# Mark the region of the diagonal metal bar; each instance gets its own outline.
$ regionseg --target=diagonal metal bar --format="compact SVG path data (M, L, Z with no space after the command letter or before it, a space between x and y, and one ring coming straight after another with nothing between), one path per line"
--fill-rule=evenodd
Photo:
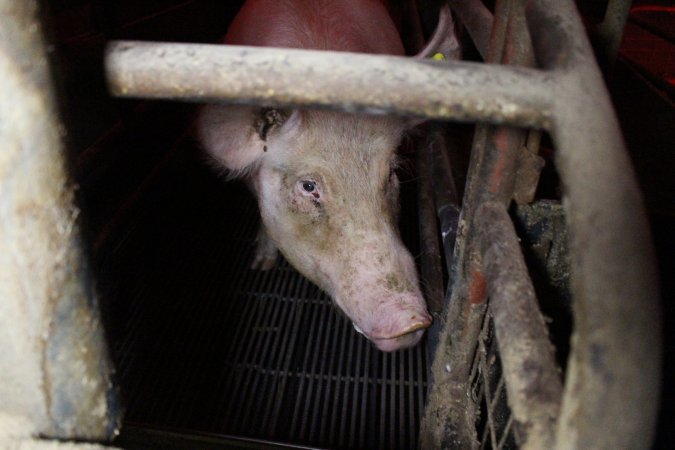
M466 28L482 58L487 61L489 58L490 36L494 18L490 11L481 0L455 0L450 2L452 10L459 18L461 22Z
M509 402L515 422L521 436L521 448L528 449L552 448L555 438L555 430L562 394L562 385L555 362L554 349L548 338L548 332L534 292L512 222L504 206L497 202L486 202L478 209L475 225L479 232L478 242L485 272L488 281L487 286L494 322L495 332L501 356L504 376Z
M550 123L549 112L551 108L550 85L556 82L550 74L530 69L461 62L434 61L403 57L308 50L209 45L123 41L111 43L106 50L105 67L110 90L114 95L202 102L217 101L279 106L328 107L354 112L391 113L440 119L504 123L547 128Z

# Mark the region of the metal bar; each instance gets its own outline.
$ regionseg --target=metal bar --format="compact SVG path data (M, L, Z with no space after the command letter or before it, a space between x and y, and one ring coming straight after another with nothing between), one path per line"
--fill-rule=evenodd
M420 243L420 272L423 290L428 308L434 322L431 328L427 333L428 351L432 352L436 350L441 320L444 307L444 292L442 266L440 247L439 232L433 195L433 187L431 157L431 144L416 142L415 146L416 152L417 187Z
M366 448L366 435L375 430L369 430L368 425L367 407L370 396L369 389L370 385L371 355L372 345L363 337L359 336L359 340L361 344L365 349L365 355L362 380L363 384L361 399L361 405L359 429L359 442L358 446L361 448ZM376 394L376 385L372 387Z
M319 355L325 354L320 351L319 345L323 344L325 349L325 344L324 339L328 332L329 323L332 312L332 305L328 302L317 306L320 311L320 320L315 340L315 345L311 365L311 369L308 367L304 369L311 374L316 374L319 368L319 364L323 364L320 360ZM313 433L312 426L310 426L310 409L309 407L312 403L312 399L316 397L315 390L315 382L317 391L321 384L316 382L316 378L313 377L308 380L306 390L306 400L302 415L300 430L300 436L304 439L311 439Z
M323 392L324 388L330 393L330 377L325 375L332 373L332 366L334 359L331 354L339 344L331 345L331 336L335 335L337 314L328 307L326 312L327 320L327 324L323 327L324 333L321 343L323 347L319 353L322 357L318 366L319 381L325 377L325 383L317 382L314 405L314 413L309 424L309 442L315 442L320 433L320 425L325 419L326 412L320 415L319 412L322 402L326 407L328 402L323 400ZM327 360L329 364L328 369L326 365Z
M475 226L480 232L479 245L486 275L491 308L494 319L495 334L499 348L510 407L523 441L519 443L523 449L534 449L553 448L556 420L559 411L562 394L562 386L556 366L553 346L548 339L548 332L534 292L512 222L503 204L495 202L485 202L480 208L475 218Z
M261 395L265 385L264 363L268 357L271 342L276 341L277 333L273 333L274 324L283 313L283 299L271 297L263 298L269 313L260 325L252 330L258 334L256 349L252 352L250 362L252 370L239 390L249 399L245 404L244 408L240 409L238 415L244 430L258 432L258 430L252 429L256 424L254 418L262 415L259 407L259 403L265 395ZM284 292L290 277L290 273L284 273L284 275L275 277L274 283L269 292L273 293Z
M524 126L547 127L549 122L551 75L523 68L495 66L473 63L423 60L403 57L292 49L279 49L235 46L119 41L109 44L106 53L106 72L111 93L118 96L206 102L215 101L246 103L271 106L331 107L351 112L391 113L440 119L519 124Z
M274 408L271 414L268 431L269 435L274 435L278 434L277 425L288 381L292 359L297 344L297 340L301 323L301 319L304 314L306 302L305 300L310 282L304 278L298 277L298 289L300 289L300 293L294 293L293 296L299 299L295 306L295 314L292 326L292 332L288 344L280 354L284 356L283 369L284 376L277 390L274 402L273 401Z
M343 366L346 359L348 365L352 359L353 340L353 336L349 336L349 324L345 319L338 322L337 327L341 329L341 337L340 342L342 342L338 359L336 387L333 402L332 411L330 415L332 426L329 426L329 430L328 441L334 444L338 444L338 438L344 431L344 414L341 419L338 423L338 406L340 399L340 391L343 390L343 395L347 393L349 389L349 370L343 372ZM341 410L346 413L347 407L347 402L345 402Z
M303 418L301 416L306 409L302 407L305 388L306 378L302 377L299 384L298 391L292 417L290 437L294 439L304 439L300 428L304 426ZM321 317L321 305L313 304L311 310L310 326L309 335L309 339L316 343L318 339L314 337L314 331L317 327L318 322ZM302 369L303 374L309 371L310 358L311 354L307 349L303 358ZM316 332L320 334L320 330Z
M457 15L461 22L466 28L473 42L483 59L487 61L489 59L490 35L493 25L493 15L481 0L453 0L450 4L453 12Z
M75 204L75 186L68 174L67 155L63 141L65 132L58 116L58 105L52 81L37 1L0 0L0 143L2 150L0 161L0 330L0 413L4 424L0 433L0 441L9 436L20 440L37 436L70 439L98 440L114 437L119 427L117 395L111 380L112 368L100 321L98 303L80 233L78 216L80 211Z
M238 397L239 391L239 387L242 378L241 371L245 370L244 366L239 364L247 354L250 354L253 339L250 339L246 346L241 345L236 348L228 358L231 365L228 369L226 388L227 394L222 397L224 402L239 404L235 402L235 397ZM258 325L261 317L259 300L253 296L245 303L246 323L240 322L240 326L237 330L235 336L235 342L244 342L243 336L247 336L249 330ZM256 271L250 271L245 275L246 281L250 281L252 286L265 286L269 283L270 277L270 272ZM221 417L221 423L229 429L233 429L236 418L232 416L235 413L234 408L228 408Z
M450 274L454 263L454 251L460 215L460 202L448 157L448 142L441 133L437 132L431 135L428 143L432 156L432 183L437 216L439 221L442 244L446 261L446 272Z
M569 104L557 104L552 135L557 148L556 164L566 189L565 209L569 230L572 267L572 289L575 305L575 327L557 436L557 448L649 448L655 427L659 394L661 357L659 299L653 250L644 206L610 101L581 23L570 1L532 0L528 3L527 18L538 60L550 67L559 66L564 75L551 95L575 100ZM611 428L612 433L597 433Z
M609 0L608 2L603 20L595 29L594 42L599 64L606 75L612 70L617 56L624 30L630 11L632 0Z
M379 448L384 450L386 441L385 436L385 430L387 429L386 420L387 410L386 412L387 399L386 392L388 383L386 378L388 358L386 353L381 352L378 356L381 361L381 372L382 374L381 383L379 383L379 390L376 384L375 389L380 391L379 420Z
M478 407L467 394L470 388L468 382L479 333L482 325L486 299L486 276L478 262L474 221L477 208L487 200L496 200L505 205L511 201L518 167L518 161L524 138L522 130L501 127L494 129L485 125L477 127L475 135L462 210L460 216L454 259L456 264L450 272L454 282L449 288L450 300L439 346L432 369L432 391L427 405L421 434L424 448L448 447L475 448L477 443L474 425ZM515 38L522 39L525 34L521 29L524 24L515 17L524 10L524 1L501 0L494 5L496 12L490 39L489 62L514 62L529 61L527 45L512 46L510 40Z
M349 422L350 424L349 432L341 435L340 447L342 447L346 436L349 436L349 447L352 448L355 446L355 442L357 431L358 401L359 398L366 398L365 388L361 391L362 393L360 397L359 397L359 386L361 378L361 367L362 355L364 348L364 340L363 340L353 332L350 335L350 341L355 339L357 348L356 355L356 363L354 375L354 385L352 395L352 408ZM346 407L343 411L343 421L346 411Z

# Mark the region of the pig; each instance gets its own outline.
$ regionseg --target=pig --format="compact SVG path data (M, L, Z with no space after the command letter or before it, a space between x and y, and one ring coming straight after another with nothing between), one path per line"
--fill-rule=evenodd
M262 219L252 269L267 270L274 266L278 249L292 266L330 295L338 307L348 316L356 330L363 334L381 351L393 351L416 345L432 322L420 289L414 260L401 241L397 227L399 184L396 173L396 150L407 127L403 120L395 117L358 115L322 110L282 110L214 104L201 107L195 123L196 136L207 152L235 178L244 178L256 196ZM247 0L236 16L224 39L224 44L295 48L397 55L404 55L402 42L384 0Z

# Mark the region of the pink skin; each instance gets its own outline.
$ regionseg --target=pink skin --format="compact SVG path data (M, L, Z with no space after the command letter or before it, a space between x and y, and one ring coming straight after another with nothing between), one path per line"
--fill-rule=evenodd
M257 111L252 107L209 105L202 108L196 123L197 136L210 154L233 174L247 179L257 196L263 223L253 266L265 270L274 264L277 247L293 266L328 293L359 330L382 351L391 351L416 345L431 321L421 294L413 259L400 240L396 226L398 210L398 181L393 171L395 151L404 127L400 119L320 111L295 111L283 123L270 129L264 141L254 126ZM225 41L232 44L278 46L398 54L403 52L399 37L383 2L376 0L343 1L311 0L253 0L246 3L232 24Z

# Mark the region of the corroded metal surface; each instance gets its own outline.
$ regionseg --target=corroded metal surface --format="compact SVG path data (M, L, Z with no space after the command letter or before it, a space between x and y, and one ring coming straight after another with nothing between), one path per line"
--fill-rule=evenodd
M0 139L2 149L0 160L0 331L0 438L14 439L20 449L24 438L36 436L76 439L106 439L114 433L118 425L110 376L112 369L108 357L87 262L83 255L77 217L79 212L74 205L74 186L68 178L62 141L64 132L57 118L55 100L35 1L0 0Z
M481 261L479 245L483 240L493 238L484 234L477 224L479 207L486 201L495 201L507 206L513 196L524 139L524 131L506 127L494 127L482 124L476 128L470 166L460 219L454 258L455 264L450 273L453 278L453 285L450 292L448 313L443 319L445 327L441 335L441 345L436 353L432 370L433 380L423 422L422 445L431 448L447 447L472 448L478 445L475 427L478 417L478 407L474 398L469 395L470 372L487 302L488 275ZM509 45L515 35L522 40L524 23L517 16L518 10L522 11L523 2L503 1L496 4L496 19L488 21L492 28L489 46L486 50L490 62L530 61L529 47ZM447 384L452 384L454 390L466 393L451 401ZM507 316L500 319L508 322L511 318ZM534 434L541 434L541 430L535 430ZM447 423L453 425L448 430ZM476 26L485 27L477 22Z

